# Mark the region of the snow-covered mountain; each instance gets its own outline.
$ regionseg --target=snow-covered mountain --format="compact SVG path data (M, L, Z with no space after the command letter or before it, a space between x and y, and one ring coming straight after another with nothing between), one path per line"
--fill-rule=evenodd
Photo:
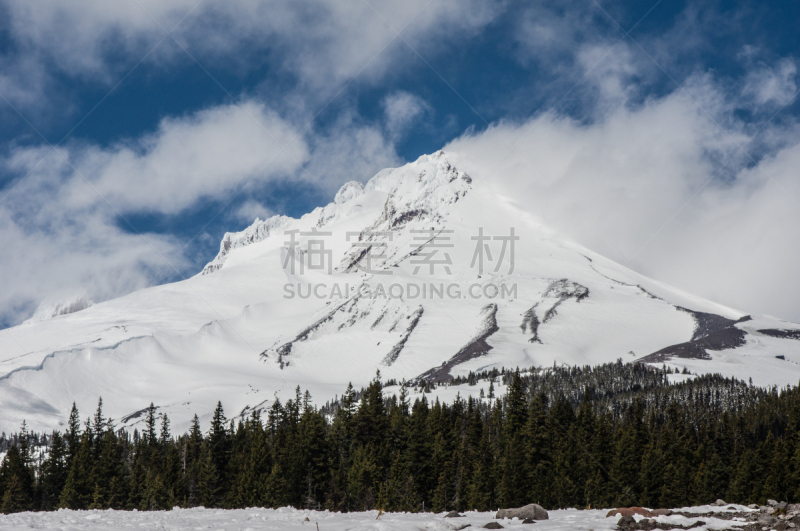
M475 181L459 169L455 156L439 152L396 169L383 170L362 187L357 181L345 184L331 203L298 219L277 216L224 236L218 256L192 279L154 287L42 321L31 320L0 333L0 430L13 431L25 419L34 430L62 426L74 399L86 417L102 395L106 411L121 425L135 424L150 401L169 414L176 429L184 429L193 414L208 415L220 399L232 415L292 396L297 385L310 390L317 404L339 394L348 384L365 385L379 369L384 378L443 381L487 368L599 364L619 359L686 367L693 373L717 372L766 385L796 384L800 378L800 326L773 318L749 315L680 291L647 278L579 246L541 224L533 213L498 193L489 182ZM478 389L466 386L455 390L464 395Z

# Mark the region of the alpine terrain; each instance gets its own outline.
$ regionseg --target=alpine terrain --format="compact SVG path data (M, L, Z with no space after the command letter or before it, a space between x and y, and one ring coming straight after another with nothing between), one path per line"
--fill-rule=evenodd
M458 376L493 368L599 364L614 361L668 365L693 374L722 373L765 386L795 384L800 380L800 325L728 308L646 278L572 242L541 224L534 213L458 168L458 156L439 152L399 168L383 170L363 186L355 181L344 184L332 203L296 219L280 216L258 220L242 232L225 234L218 254L196 277L143 290L97 304L83 298L47 304L33 318L0 334L0 422L8 432L25 420L33 430L47 430L63 426L74 400L81 411L91 411L101 395L106 412L120 428L138 423L150 402L169 415L176 430L185 430L192 416L212 411L218 400L236 414L267 407L277 397L293 397L297 384L310 391L317 404L333 398L351 382L357 388L368 383L379 369L384 380L445 383ZM464 384L447 388L451 393L476 394L478 388Z

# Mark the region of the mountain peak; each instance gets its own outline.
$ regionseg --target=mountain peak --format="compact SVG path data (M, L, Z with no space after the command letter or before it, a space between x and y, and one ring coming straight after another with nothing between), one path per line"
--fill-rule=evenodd
M299 384L324 403L350 382L357 387L369 383L378 368L387 380L454 382L492 368L596 365L617 361L664 364L696 374L713 373L752 379L758 385L795 383L800 377L800 326L758 316L745 319L744 314L666 286L577 245L544 226L522 207L512 204L484 178L479 187L441 151L378 173L363 186L354 180L343 185L330 203L296 219L278 215L224 235L218 255L197 275L184 281L152 287L54 319L26 323L0 336L0 352L6 360L0 378L1 421L11 422L20 414L18 393L47 387L50 373L63 373L63 387L51 386L25 417L33 427L51 429L66 415L74 400L91 404L101 395L111 417L126 419L152 402L173 418L176 428L184 430L195 412L211 411L219 400L235 412L262 410L277 397L285 400ZM442 397L476 395L480 388L462 384L441 388ZM79 302L43 307L39 315L64 314L83 305Z
M254 223L242 231L238 232L226 232L220 244L220 250L213 260L204 267L200 274L205 275L209 274L221 269L226 260L228 255L232 250L250 245L263 240L274 234L293 220L287 216L277 215L262 221L257 217Z
M359 196L364 193L364 187L359 181L349 181L343 185L337 193L334 199L334 204L342 204Z

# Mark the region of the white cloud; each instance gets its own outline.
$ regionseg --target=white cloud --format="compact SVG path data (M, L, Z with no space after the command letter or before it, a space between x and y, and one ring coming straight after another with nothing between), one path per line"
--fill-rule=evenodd
M579 48L577 54L577 60L585 80L598 90L600 103L598 107L603 108L609 105L616 106L627 101L630 95L635 89L634 79L644 70L643 65L637 64L636 57L625 42L616 44L586 45Z
M187 265L183 256L177 253L177 243L173 237L154 234L135 235L120 229L108 209L97 207L77 212L66 207L59 199L58 188L49 188L45 179L31 177L19 185L19 189L0 206L0 244L4 251L0 255L0 270L5 278L14 280L5 283L0 295L0 321L17 322L30 316L39 302L50 295L68 290L77 291L88 290L92 298L99 300L123 294L175 275L174 269L184 272Z
M40 300L55 292L85 290L96 302L189 272L191 261L177 238L156 234L135 235L126 220L134 214L149 213L176 215L206 198L224 203L247 184L249 190L275 180L292 179L334 194L345 181L367 179L381 169L402 163L380 128L361 122L355 115L345 113L327 134L300 133L292 124L261 104L246 100L239 105L218 106L183 117L164 119L154 133L104 148L78 143L52 150L48 146L16 148L0 161L1 168L17 177L0 200L0 272L15 281L0 293L0 322L18 322L29 316ZM250 198L235 211L235 218L248 223L272 215L271 211Z
M521 60L536 60L547 64L562 62L565 55L573 55L579 47L579 44L598 40L598 26L595 20L596 11L588 10L576 1L558 2L538 2L530 3L516 16L515 39L520 45L519 52Z
M606 256L660 280L746 311L769 313L800 321L800 283L794 281L794 266L800 258L800 248L790 242L796 241L800 224L800 180L795 176L800 157L800 136L783 131L783 147L754 166L738 149L749 141L722 94L701 79L690 82L688 92L674 93L631 110L623 105L593 124L578 124L568 119L541 116L522 124L497 124L483 133L465 136L450 143L444 150L456 153L458 165L473 176L478 184L484 178L544 222ZM728 167L718 174L721 162Z
M378 127L362 123L353 114L343 114L329 134L315 136L310 140L312 152L309 162L304 171L298 173L298 177L304 178L312 185L321 189L331 202L342 184L352 180L365 181L382 169L401 165L402 161L396 152L392 143L386 138Z
M780 106L787 105L793 101L797 94L797 87L795 81L797 69L794 59L782 58L773 68L763 63L748 73L743 91L744 96L749 97L759 106L773 103Z
M293 172L304 163L308 155L305 141L292 126L272 111L254 102L216 107L180 119L164 119L155 133L134 141L107 149L94 148L74 149L70 155L74 170L66 200L79 207L96 202L98 195L115 207L124 211L149 210L164 213L177 213L204 197L215 196L252 180L263 181L276 176L284 176Z
M256 218L264 220L276 214L274 212L259 202L251 199L246 201L236 209L235 214L236 219L245 223L252 224Z
M382 103L385 115L386 127L389 133L393 138L397 138L403 135L413 123L431 110L430 105L420 97L405 91L397 91L387 96Z
M0 0L0 7L8 16L5 25L16 50L0 60L4 64L5 78L0 78L0 86L10 87L6 97L18 95L17 102L42 103L41 93L57 74L111 85L147 55L147 63L168 66L179 60L190 65L194 61L181 49L182 45L205 65L247 69L268 59L276 71L281 70L294 76L307 98L324 99L336 92L343 82L358 74L365 80L380 78L404 58L389 44L400 29L422 51L434 50L446 37L466 38L493 19L499 8L474 0L412 0L405 2L341 2L337 0L281 0L270 2L247 0L236 2L201 2L197 0L138 0L134 2L110 2L103 0L44 0L35 3ZM180 47L166 37L165 30L170 31ZM15 75L24 68L28 74ZM33 76L29 72L35 68L39 72Z
M225 198L248 182L261 183L295 173L308 159L306 140L293 127L263 105L245 101L240 105L219 106L177 119L164 119L156 132L141 138L107 148L77 144L51 151L50 147L16 148L1 162L6 170L17 176L16 188L7 187L0 208L0 269L5 277L15 279L0 294L0 320L20 321L46 296L55 291L85 289L94 300L104 300L184 272L190 265L175 237L153 234L136 235L125 220L132 214L148 211L175 215L204 197Z

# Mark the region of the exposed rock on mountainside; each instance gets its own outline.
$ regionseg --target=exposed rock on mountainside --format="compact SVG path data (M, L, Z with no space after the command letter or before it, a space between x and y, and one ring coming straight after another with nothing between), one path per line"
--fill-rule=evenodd
M772 337L781 338L800 340L800 330L792 330L770 329L762 329L757 331L759 332Z
M704 336L699 339L667 347L642 358L637 361L648 363L662 363L676 358L685 359L694 359L711 360L708 350L718 351L740 347L746 343L746 332L738 328L728 327Z
M530 331L531 337L528 341L531 343L543 343L539 336L539 328L541 324L546 323L557 315L557 309L565 300L574 299L577 303L589 296L589 290L584 286L566 279L560 279L550 283L542 296L544 300L536 303L524 313L522 322L520 328L524 334ZM541 306L548 309L543 311L543 317L541 321L537 314L537 309Z
M538 304L537 302L536 304L524 313L522 323L520 327L524 335L529 329L532 336L528 341L532 343L542 343L538 336L538 331L540 324L536 311Z
M405 345L414 330L417 326L424 312L424 309L421 305L410 317L410 321L406 329L403 333L400 340L392 348L383 360L383 364L388 365L392 365L397 360ZM383 313L372 327L373 328L379 324L386 312Z
M438 382L447 381L452 379L451 370L455 366L486 354L493 348L486 340L493 334L499 330L497 323L496 315L498 309L497 304L492 303L483 307L481 311L481 323L477 334L450 359L439 367L431 369L419 376L418 380L430 380Z

